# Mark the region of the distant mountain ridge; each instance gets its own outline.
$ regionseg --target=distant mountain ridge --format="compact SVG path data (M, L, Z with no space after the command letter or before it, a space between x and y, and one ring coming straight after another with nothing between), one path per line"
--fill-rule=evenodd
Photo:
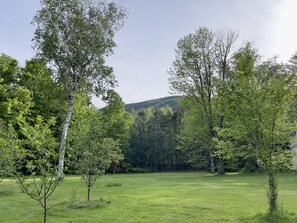
M172 108L173 111L176 111L178 107L178 101L183 97L181 96L167 96L169 97L165 97L157 99L148 100L140 102L126 104L125 109L126 107L126 111L130 112L132 109L136 111L141 111L139 110L145 109L151 107L155 107L160 108L166 106L166 105Z

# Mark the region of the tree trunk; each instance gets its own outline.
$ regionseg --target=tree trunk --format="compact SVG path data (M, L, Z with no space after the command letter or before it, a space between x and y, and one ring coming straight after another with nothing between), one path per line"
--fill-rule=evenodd
M46 223L47 219L47 191L48 193L47 188L46 174L44 173L43 172L43 176L41 180L43 181L43 206L42 204L44 211L44 223Z
M47 219L47 207L46 198L44 198L44 203L43 207L44 211L44 223L46 223Z
M271 214L277 210L277 199L278 195L277 188L277 178L276 174L272 171L267 170L266 173L268 177L268 190L267 194L269 202L269 213Z
M88 202L90 202L91 189L92 188L88 187Z
M224 175L225 173L223 162L224 161L220 160L218 161L217 170L219 175Z
M113 185L115 185L115 180L114 182L115 174L115 167L113 170Z
M61 140L59 154L58 173L58 178L61 179L63 178L64 160L66 145L66 140L69 126L73 109L74 99L74 98L76 91L76 85L77 84L73 83L73 87L69 98L68 108L64 123Z
M215 172L215 163L214 158L212 152L210 152L210 163L211 173L214 174Z

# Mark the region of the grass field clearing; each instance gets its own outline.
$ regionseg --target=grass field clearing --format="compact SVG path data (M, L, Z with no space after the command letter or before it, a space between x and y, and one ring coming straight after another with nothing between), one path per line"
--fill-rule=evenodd
M50 204L61 204L49 210L48 215L48 222L76 222L129 223L143 223L147 222L160 223L179 223L238 222L250 223L255 222L279 222L278 221L264 221L263 216L267 209L266 190L266 179L265 175L228 174L224 176L213 175L206 173L189 172L191 173L162 173L140 174L117 174L114 180L122 186L109 186L112 182L112 175L107 175L102 177L92 191L91 198L93 202L89 205L85 202L87 198L87 191L81 181L79 176L67 176L50 199ZM0 185L0 222L17 222L24 223L43 222L42 210L39 204L21 192L18 186L14 181L6 179ZM280 222L297 222L297 201L297 174L281 174L279 180L280 189L279 194L279 201L281 208L289 213L290 219L279 219Z

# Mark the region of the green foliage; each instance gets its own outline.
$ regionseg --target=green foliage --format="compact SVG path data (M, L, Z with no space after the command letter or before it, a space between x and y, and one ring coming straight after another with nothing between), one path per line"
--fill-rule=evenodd
M22 70L22 74L19 78L19 84L24 87L30 91L33 104L31 108L31 118L38 116L42 116L46 119L51 119L49 118L55 117L58 125L62 124L63 117L66 111L67 104L68 100L67 96L62 86L58 83L53 80L53 73L46 65L44 61L37 59L32 59L26 62L26 66Z
M67 135L72 113L75 94L78 90L89 95L94 94L98 96L105 92L109 87L114 87L116 83L112 68L105 64L105 58L113 53L113 49L116 45L113 39L115 32L121 28L126 15L124 10L113 2L86 0L41 0L42 8L37 13L33 22L37 27L33 38L37 55L51 65L54 69L57 81L63 85L69 97L68 103L68 107L64 122L63 130L61 135L60 152L58 168L58 174L59 178L63 178L64 163Z
M289 168L291 159L290 150L285 149L286 143L291 141L292 134L295 129L295 124L290 121L289 114L289 108L291 103L293 103L294 93L293 87L294 82L290 73L286 73L275 61L269 61L254 67L254 61L249 44L242 53L240 51L237 55L237 68L234 78L234 82L230 85L228 101L229 128L222 130L221 135L225 138L230 138L229 142L243 140L249 142L242 148L245 150L249 149L256 152L261 165L265 169L269 169L272 171L276 171ZM250 58L249 63L246 58Z
M20 72L20 67L19 69L17 60L14 59L7 55L3 54L0 57L0 76L3 80L3 84L9 85L10 84L15 84L18 76Z
M75 165L80 157L81 151L78 146L81 143L80 138L86 131L89 133L88 126L91 124L92 120L97 124L96 128L92 134L94 134L98 137L97 141L105 138L109 138L117 142L117 146L123 151L127 148L129 142L130 132L130 127L133 121L129 113L125 112L124 105L121 98L116 92L112 91L108 91L108 95L104 98L107 104L105 108L99 110L94 107L90 105L90 98L85 94L81 92L78 92L75 97L74 109L73 114L73 119L72 121L68 139L69 149L68 159L66 161L67 172L74 172L77 170L77 166Z
M294 89L295 83L294 76L288 72L279 64L273 59L262 63L258 63L258 56L249 43L238 52L235 57L235 64L234 79L228 85L229 92L226 100L228 101L226 114L228 121L228 125L219 132L222 140L219 146L225 154L242 153L247 153L254 154L259 164L264 170L268 177L268 196L270 207L270 213L277 211L277 175L278 171L292 168L292 162L293 154L291 150L285 147L291 140L296 127L295 122L291 121L289 113L291 105L294 101Z
M104 128L106 133L102 136L108 138L112 138L118 141L122 150L128 147L130 136L130 130L133 123L133 119L129 113L125 111L125 105L121 98L119 94L112 90L109 90L103 98L107 105L101 110L102 113L101 124Z
M95 182L96 182L95 177L102 176L110 165L112 161L121 160L122 158L120 151L118 148L118 144L113 140L109 138L106 138L97 140L93 139L89 139L83 142L85 147L80 146L82 153L78 162L78 172L82 174L84 180L87 185L88 186L92 187ZM92 182L89 186L89 182L91 180ZM90 179L92 177L95 179Z
M237 38L237 34L231 30L215 32L205 27L200 27L192 34L187 35L178 41L177 46L175 59L169 72L170 76L169 78L170 88L172 92L191 97L193 102L200 106L196 115L197 119L202 116L205 121L204 128L207 135L206 139L209 139L207 144L200 142L194 145L190 143L188 150L192 159L191 163L199 162L204 167L205 163L195 159L195 154L206 157L201 151L208 150L211 173L215 173L215 156L217 159L217 169L218 173L224 173L223 163L221 157L214 154L216 148L213 141L217 134L215 128L224 125L224 110L215 102L214 98L224 97L224 89L220 86L230 78L229 73L231 65L230 60L231 49ZM186 142L187 132L183 131L181 139L183 144ZM205 148L201 150L202 143Z
M22 127L21 131L25 138L26 139L22 140L23 146L26 150L25 157L20 157L24 159L25 165L28 169L29 173L33 175L40 174L45 174L49 172L55 172L55 167L57 156L57 144L56 140L53 136L52 132L49 127L55 123L54 119L50 119L45 122L42 117L38 116L34 125L34 126L29 125L25 123Z
M13 148L21 150L16 158L17 160L14 175L23 192L39 203L43 207L44 221L46 223L48 209L50 209L47 204L49 198L56 189L60 181L56 177L56 165L58 156L56 139L53 136L50 126L54 124L54 119L50 119L46 123L39 115L33 127L25 123L22 127L21 131L24 137L21 148ZM23 175L22 168L26 168L26 174Z
M18 65L17 61L10 57L3 54L0 57L0 119L1 119L8 123L12 123L15 125L20 125L26 117L27 119L30 114L30 110L33 104L32 105L31 95L29 90L21 86L19 82L19 79L21 75L21 71Z
M12 124L7 125L5 122L0 119L0 182L2 181L3 177L11 176L15 171L16 169L15 165L17 161L18 162L17 158L20 154L21 151L19 151L20 145L20 141L18 140L18 136L12 125Z
M132 126L132 130L130 144L130 150L125 155L125 160L132 164L132 167L126 167L127 171L132 172L140 172L183 170L187 169L189 166L185 164L183 152L175 150L175 135L177 132L177 127L179 124L179 118L177 118L178 114L173 112L169 106L161 108L147 108L136 113L134 117L134 125Z
M42 10L38 11L34 19L33 23L37 26L34 37L35 47L40 57L53 64L57 69L57 78L66 88L70 94L74 85L89 92L93 92L99 94L106 89L107 86L113 86L115 81L112 72L112 68L105 65L105 57L113 53L113 49L116 45L113 39L115 32L122 27L125 16L125 10L116 5L114 2L107 3L103 1L82 0L41 0Z
M73 157L76 168L79 174L81 174L84 182L88 189L88 201L90 201L90 191L97 181L105 172L107 168L109 168L112 162L118 162L122 160L123 156L120 149L118 139L111 138L107 138L109 131L113 130L118 131L113 127L111 128L109 124L114 121L106 122L104 112L100 111L93 107L88 108L79 106L81 112L80 113L79 119L74 119L74 124L77 124L76 128L72 130L70 139L72 140L70 144L74 150ZM114 109L108 108L112 111ZM119 130L118 133L122 133Z
M209 134L209 130L203 109L201 105L196 103L191 97L187 97L182 100L181 106L183 110L183 115L181 128L177 136L178 143L177 146L178 149L186 153L187 161L193 166L199 169L208 169L210 156L209 148L213 148L214 146L212 142L212 139Z

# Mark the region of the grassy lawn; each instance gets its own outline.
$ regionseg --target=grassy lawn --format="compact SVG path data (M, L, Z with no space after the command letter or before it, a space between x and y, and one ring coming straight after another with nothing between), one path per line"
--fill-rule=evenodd
M61 204L49 210L48 215L48 222L76 222L85 223L89 222L112 223L151 223L174 223L204 223L212 222L221 223L226 222L230 223L243 222L248 223L257 222L297 222L297 174L280 174L280 182L279 200L281 208L289 213L290 219L265 220L263 216L267 209L266 190L266 177L262 175L252 175L230 174L223 176L211 175L207 173L164 173L142 174L117 174L114 180L122 186L108 186L112 181L112 176L108 175L101 178L93 190L91 197L92 205L86 205L87 192L79 176L67 176L65 180L58 188L50 199L50 204ZM19 187L12 180L4 180L0 185L0 222L17 222L24 223L43 222L42 210L39 204L20 191Z

